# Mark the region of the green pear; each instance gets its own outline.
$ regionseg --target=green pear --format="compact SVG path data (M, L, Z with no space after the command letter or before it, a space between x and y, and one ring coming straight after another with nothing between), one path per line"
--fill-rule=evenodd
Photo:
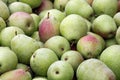
M34 13L30 14L32 17L34 21L35 25L35 30L38 31L39 27L39 23L41 19L40 16Z
M35 32L35 24L33 19L31 15L25 12L16 12L12 14L11 15L8 20L8 25L11 26L15 26L20 28L24 31L26 35L30 35L33 34L34 30Z
M15 69L17 65L18 61L16 54L8 47L0 47L0 74L7 72L7 71Z
M65 12L67 15L72 14L77 14L83 17L89 19L87 18L91 18L89 17L93 14L93 10L91 6L84 0L71 0L66 4L65 8Z
M20 63L29 64L30 63L30 59L35 50L39 49L40 47L41 46L37 43L39 42L34 39L26 35L22 34L19 34L17 35L16 36L12 38L11 43L11 48L16 54Z
M8 8L9 8L11 14L17 12L24 11L22 12L32 13L32 9L28 4L21 2L14 2L10 4Z
M48 48L54 51L59 58L64 54L62 53L64 53L69 50L70 50L70 45L69 41L65 38L61 36L54 36L49 39L44 43L44 47ZM53 45L54 44L56 45Z
M1 30L5 28L6 27L6 23L2 17L0 17L0 33L1 31Z
M68 0L63 0L65 1L61 0L54 0L54 8L60 10L60 11L64 11L65 9L66 4L70 1Z
M9 9L8 8L6 4L1 0L0 1L0 17L1 17L5 20L7 20L10 15Z
M82 54L77 51L72 50L68 50L70 51L66 51L61 57L61 60L64 61L65 61L71 64L75 72L76 72L77 69L81 62L83 62L84 59L82 55L80 55Z
M82 55L83 57L88 59L89 58L95 58L100 55L100 54L103 50L105 47L105 42L103 38L99 35L91 32L90 32L85 36L84 36L78 40L80 41L77 42L77 51L79 51Z
M68 62L62 61L57 61L53 63L52 63L48 69L47 74L48 80L72 80L72 79L74 75L74 71L72 67Z
M50 65L54 62L58 60L58 58L54 51L50 50L52 49L46 48L39 48L41 49L37 49L33 54L30 60L30 65L32 69L32 70L36 75L41 76L45 76L43 77L47 76L47 71Z
M113 18L119 28L120 24L120 12L117 12L114 16Z
M2 74L0 77L2 80L31 80L32 78L30 74L27 70L19 69L14 69L16 70L12 70Z
M120 64L120 60L119 62L120 56L120 45L113 45L109 47L108 47L102 52L100 56L100 60L106 64L115 74L116 76L116 80L120 80L120 75L119 77L120 72L120 68L119 70Z
M107 15L114 16L118 9L118 2L117 1L119 0L113 0L115 1L111 0L93 0L92 5L93 10L94 10L96 15L107 14Z
M36 77L31 80L49 80L47 78L43 77Z
M11 41L13 37L19 34L25 34L23 30L18 27L10 26L5 28L0 32L0 37L1 45L4 46L10 47L11 45Z
M84 19L84 17L83 19L80 15L74 14L70 14L72 15L69 15L63 19L60 25L60 32L62 36L63 36L71 42L74 41L72 42L77 42L79 39L80 38L87 34L88 28L87 24Z
M21 2L29 4L32 8L36 8L41 5L42 0L18 0Z
M110 68L101 61L97 59L93 58L85 60L79 65L79 66L76 73L77 76L77 80L116 80L116 76Z
M104 14L99 16L93 21L92 27L92 31L98 34L104 38L107 38L105 39L110 38L114 37L117 29L117 26L114 20L111 16Z

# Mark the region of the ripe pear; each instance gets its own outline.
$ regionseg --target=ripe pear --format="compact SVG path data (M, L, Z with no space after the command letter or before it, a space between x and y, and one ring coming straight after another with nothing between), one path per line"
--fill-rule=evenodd
M17 12L21 11L29 13L32 13L32 9L28 4L21 2L14 2L12 3L8 6L11 14Z
M61 57L63 54L64 53L69 50L70 50L70 43L69 42L65 37L61 36L54 36L49 39L44 43L44 47L48 48L54 51L59 58L61 58ZM54 45L53 46L53 44L54 44Z
M55 17L50 15L50 13L48 13L48 17L43 19L39 25L39 36L42 42L45 42L46 41L53 36L59 35L60 34L59 29L60 23Z
M61 23L60 24L60 34L63 36L72 43L73 42L77 42L79 39L80 38L87 34L88 28L86 21L83 19L85 18L83 18L79 15L75 14L71 14L69 15L63 19Z
M119 70L120 64L120 60L119 62L120 56L120 45L113 45L109 47L108 47L102 52L100 56L100 60L106 64L115 74L116 76L116 80L120 80L120 75L119 77L120 72L120 68Z
M116 76L112 70L105 64L101 61L97 59L93 58L85 60L84 60L79 66L76 73L77 77L77 80L116 80Z
M7 71L15 69L17 65L18 61L18 59L15 53L8 47L0 47L0 74L7 72Z
M115 1L111 0L93 0L92 7L95 12L96 15L106 14L113 17L117 11L118 9L118 2L117 1L119 0L113 0Z
M99 16L93 21L92 27L92 31L98 34L104 38L106 38L106 39L114 37L117 29L117 26L114 20L111 16L104 14Z
M81 37L77 43L77 49L83 56L83 57L88 59L89 58L95 58L100 55L100 54L103 50L105 47L105 42L103 38L101 36L91 32L90 32L85 36L82 37L82 39Z
M16 35L16 36L12 38L11 43L11 48L16 54L20 63L29 64L30 63L30 59L35 50L39 49L40 47L41 46L37 43L39 42L34 39L24 34L20 34Z
M93 14L93 10L91 6L84 0L71 0L66 4L65 8L65 12L67 15L72 14L77 14L83 17L89 19L87 18L91 18L89 17Z
M2 80L31 80L32 79L31 75L27 70L21 69L14 69L16 70L12 70L2 74L0 77Z
M5 20L7 20L10 15L9 8L8 10L7 4L6 4L1 0L0 1L0 17L1 17Z

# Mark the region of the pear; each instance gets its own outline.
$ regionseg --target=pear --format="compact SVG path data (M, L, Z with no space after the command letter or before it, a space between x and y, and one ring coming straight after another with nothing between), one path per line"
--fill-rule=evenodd
M15 36L19 34L25 34L23 30L18 27L12 26L10 26L5 28L1 31L0 36L1 41L0 39L1 42L1 45L4 46L10 47L12 38Z
M116 44L117 45L113 45L108 47L104 50L103 51L100 56L100 60L106 64L115 74L116 76L116 80L120 80L120 75L119 77L120 72L120 68L119 70L120 64L120 60L119 62L120 56L120 45Z
M2 80L31 80L32 78L30 74L27 70L21 69L14 69L16 70L12 70L2 74L0 77Z
M77 69L80 64L81 63L85 60L84 59L82 55L80 55L82 54L77 51L71 50L70 50L68 51L67 51L61 56L61 60L64 61L65 61L71 64L75 72L76 72Z
M15 53L8 47L0 47L0 74L7 72L7 71L15 69L17 65L18 61L18 59Z
M14 2L12 3L8 6L11 14L17 12L21 11L29 13L32 13L32 9L28 4L21 2Z
M117 29L117 26L114 20L111 16L104 14L99 16L93 21L92 27L92 31L98 34L104 38L106 38L106 39L114 37Z
M73 42L77 42L79 39L80 38L86 35L88 30L88 27L86 22L84 18L77 14L71 14L69 15L63 19L61 23L60 24L60 34L64 37L69 41L72 43Z
M72 14L77 14L83 17L89 19L87 18L91 18L89 17L93 14L93 10L91 6L84 0L71 0L66 4L65 9L65 11L67 15Z
M79 67L77 69L76 76L77 74L77 80L116 80L116 76L112 70L105 64L101 61L97 59L93 58L85 60L79 65Z
M39 48L41 49L37 49L31 57L30 62L30 66L32 70L37 76L41 76L46 77L47 75L47 71L50 65L54 62L58 60L58 58L54 51L48 48Z
M11 43L11 48L16 54L18 58L18 60L20 63L29 64L30 60L31 57L35 50L39 49L40 47L39 43L37 43L39 42L34 39L26 35L22 34L19 34L17 35L16 36L12 38Z
M113 0L115 1L111 0L93 0L92 5L93 10L94 10L96 15L106 14L112 16L114 16L118 9L118 0Z
M82 37L82 39L81 37L77 43L77 49L83 56L83 57L88 59L89 58L95 58L100 55L100 54L103 50L105 47L105 43L104 39L100 36L94 33L90 32L85 36Z
M7 20L10 15L9 9L8 8L6 4L1 0L0 1L0 9L1 13L0 11L0 17L1 17L5 20Z
M52 37L45 42L44 47L48 48L54 51L59 58L67 51L70 50L70 43L69 42L65 37L61 36L54 36ZM56 45L53 45L54 44Z
M39 36L41 40L41 41L45 42L46 41L53 36L58 35L60 34L59 29L60 23L54 16L50 16L50 13L48 13L48 17L43 19L40 24L39 27Z

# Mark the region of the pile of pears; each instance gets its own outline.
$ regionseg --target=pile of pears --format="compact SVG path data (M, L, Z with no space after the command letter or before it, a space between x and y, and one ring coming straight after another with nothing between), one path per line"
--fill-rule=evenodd
M0 0L0 80L120 80L120 26L120 0Z

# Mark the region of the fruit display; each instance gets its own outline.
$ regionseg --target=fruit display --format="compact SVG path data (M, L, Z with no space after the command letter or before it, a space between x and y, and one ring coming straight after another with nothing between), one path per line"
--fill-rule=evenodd
M0 80L120 80L120 26L120 0L0 0Z

